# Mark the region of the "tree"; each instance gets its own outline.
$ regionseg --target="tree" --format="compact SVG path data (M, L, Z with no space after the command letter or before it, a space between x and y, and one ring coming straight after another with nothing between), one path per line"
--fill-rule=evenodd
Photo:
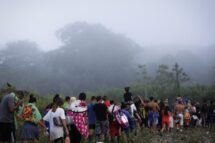
M148 75L147 66L145 65L138 65L138 71L139 69L138 73L140 76L140 80L139 80L141 84L143 84L144 89L144 93L145 97L148 97L148 83L149 85L151 81L151 77Z
M70 80L74 82L76 87L79 83L79 87L91 89L112 87L119 86L123 86L129 83L135 73L135 70L133 64L135 56L138 53L139 47L135 42L122 35L114 33L107 29L103 26L99 24L90 24L83 22L75 22L77 23L67 25L57 31L57 37L62 41L63 45L59 50L53 52L48 55L50 63L58 67L56 71L57 72L65 71L64 75L67 73L73 75ZM65 80L68 80L68 77L65 77ZM59 57L56 60L56 55Z
M181 83L182 83L186 82L190 80L189 76L184 72L183 68L182 68L177 64L179 63L175 63L175 64L172 70L173 70L175 74L174 73L175 78L175 82L177 91L177 94L180 95L181 93Z
M13 42L7 43L6 48L0 51L0 71L1 83L4 84L8 82L10 82L15 85L19 87L24 88L31 86L33 86L33 82L38 78L38 73L41 73L36 71L40 70L39 69L38 64L43 62L40 61L40 60L42 56L43 56L41 51L38 48L36 43L28 41L15 41L17 42Z
M157 73L153 81L153 89L155 93L153 93L159 95L163 97L165 96L165 97L169 96L171 91L172 91L172 84L174 81L174 79L173 72L170 70L168 65L161 64L161 66L160 64L157 70Z

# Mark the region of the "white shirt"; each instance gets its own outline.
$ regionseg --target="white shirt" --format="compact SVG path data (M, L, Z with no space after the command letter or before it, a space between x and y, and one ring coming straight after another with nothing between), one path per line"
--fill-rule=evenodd
M131 104L130 107L131 112L131 116L134 117L134 112L138 111L137 110L136 106L134 105L136 104Z
M115 112L116 111L120 109L120 107L116 105L110 105L108 108L108 112L111 113L113 112L111 111ZM114 107L114 111L113 111L113 107Z
M54 117L60 117L61 119L65 119L65 113L63 109L63 108L58 107L55 112L52 112L52 109L50 110L49 111L43 118L43 120L48 121L50 126L50 140L52 141L59 138L64 137L64 132L63 127L55 126L53 120Z

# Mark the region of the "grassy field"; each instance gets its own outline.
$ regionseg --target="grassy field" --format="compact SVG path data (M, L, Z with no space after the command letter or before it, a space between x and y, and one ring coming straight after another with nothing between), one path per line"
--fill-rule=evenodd
M132 136L130 142L139 143L215 143L215 129L209 131L208 129L202 128L192 128L185 130L181 133L181 132L172 131L171 133L166 133L162 136L161 137L159 133L151 134L148 129L144 128L138 132L137 136ZM111 89L111 90L99 92L87 92L88 97L87 95L88 101L92 95L101 95L101 96L105 95L116 101L122 101L122 96L124 91L121 89ZM46 96L37 96L38 102L37 101L37 106L41 112L42 113L44 109L48 104L52 102L53 95L48 95ZM40 139L39 143L48 143L48 137L45 137L41 131ZM133 93L136 95L142 95L142 90L141 90L134 86L133 89ZM124 134L123 133L121 139L120 143L125 143L129 142L126 139ZM196 96L191 97L199 100L204 99L205 95L200 94L199 89L198 91L199 95L203 95L198 97L197 99ZM213 93L208 95L209 99L214 99L214 89L210 89L211 93ZM19 133L20 125L17 131L17 138L19 139ZM190 96L194 94L197 95L196 92L192 92L192 94L183 94L186 95L190 95ZM25 100L26 104L28 100L28 98L27 97ZM0 93L0 98L4 95ZM86 140L82 142L84 143L88 142ZM197 91L193 89L192 89L191 91Z
M132 135L129 142L126 138L124 133L123 135L123 132L121 135L120 143L215 143L215 128L211 130L204 128L192 128L184 129L183 132L178 132L174 130L172 132L168 133L167 132L165 133L161 136L159 133L159 132L154 133L150 133L149 129L145 128L141 129L140 128L136 136ZM39 143L48 143L48 138L44 136L45 135L41 132ZM82 140L82 143L87 143L87 140ZM17 136L19 136L19 133L17 133ZM21 143L21 141L18 141L18 143Z

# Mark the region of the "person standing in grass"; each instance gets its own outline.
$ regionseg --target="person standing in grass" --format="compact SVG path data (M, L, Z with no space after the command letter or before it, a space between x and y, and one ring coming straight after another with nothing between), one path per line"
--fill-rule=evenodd
M152 117L152 131L154 132L156 130L158 122L159 122L159 110L160 110L159 106L157 102L157 100L156 100L152 97L150 97L149 107L153 110L151 110L152 112L151 111Z
M82 91L79 95L78 100L72 103L69 110L72 111L68 114L70 115L73 121L73 124L69 127L71 128L70 132L71 142L74 143L80 143L82 139L82 137L84 138L88 138L89 134L88 125L87 106L86 101L86 94L83 92Z
M163 133L165 129L168 131L169 131L170 125L170 114L169 107L167 106L163 108L165 109L163 110L162 111L162 126L161 133Z
M102 99L101 96L98 96L97 98L97 102L94 107L94 109L96 117L96 125L95 129L96 137L96 141L98 142L102 141L106 143L107 142L109 141L109 128L108 113L108 109L106 105L102 103Z
M132 93L130 91L130 87L125 87L124 90L125 90L124 97L124 102L127 103L132 102Z
M39 138L39 129L38 125L44 125L42 126L46 129L44 124L40 124L42 123L41 121L42 117L38 109L35 104L36 104L37 100L36 99L33 95L30 95L29 103L26 105L24 107L20 118L24 120L24 124L21 129L21 140L23 140L23 143L27 143L30 142L34 143L38 142Z
M129 126L126 128L122 129L122 131L126 134L126 138L128 142L134 142L131 136L132 133L135 127L134 121L132 116L131 113L126 109L128 109L127 106L128 106L127 103L122 102L121 105L121 110L126 116L129 122Z
M53 143L63 143L64 141L64 131L65 129L65 133L68 138L69 134L69 131L67 127L66 122L65 112L63 108L60 107L63 105L63 102L61 98L59 98L61 97L57 98L53 104L51 111L50 109L49 111L43 118L44 121L48 121L50 126L50 141ZM56 125L55 121L54 123L54 118L57 119L57 118L61 120L62 121L62 125Z
M120 126L118 122L117 121L114 116L114 112L116 112L120 110L120 107L119 106L115 104L113 100L110 101L110 106L108 107L109 117L110 115L109 120L110 133L111 141L113 143L119 143L120 137Z
M174 112L176 117L176 125L178 131L179 129L181 133L182 131L182 130L184 123L184 118L183 114L185 109L185 106L183 104L181 98L178 102L178 103L175 104Z
M209 108L208 116L209 128L212 129L215 118L215 105L214 105L212 100L211 99L210 104L208 108Z
M102 98L105 105L108 107L110 106L110 101L109 101L107 96L103 96L103 98Z
M21 101L24 97L25 94L24 91L15 91L15 93L13 92L4 96L0 104L0 142L8 142L12 143L16 142L15 127L15 120L16 122L15 112L17 112L22 105L22 101Z
M64 110L68 110L70 106L71 101L69 96L66 96L65 99L65 101L63 105Z
M204 100L201 108L201 112L202 124L203 127L206 127L207 120L208 112L208 107L207 100Z
M96 102L96 98L97 97L93 96L91 97L91 101L88 105L87 112L88 116L88 120L89 134L89 143L93 143L95 136L95 130L96 118L95 113L93 109Z

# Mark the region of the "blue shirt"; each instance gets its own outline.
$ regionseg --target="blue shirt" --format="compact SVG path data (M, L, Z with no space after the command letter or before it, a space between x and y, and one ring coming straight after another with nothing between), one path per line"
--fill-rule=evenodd
M88 124L95 124L96 122L96 116L94 110L93 106L94 108L94 104L90 103L88 105L88 109L87 107L88 111L87 109L88 117Z
M127 116L129 122L129 126L130 130L132 130L136 127L134 118L132 116L129 111L128 111L124 109L120 110Z

